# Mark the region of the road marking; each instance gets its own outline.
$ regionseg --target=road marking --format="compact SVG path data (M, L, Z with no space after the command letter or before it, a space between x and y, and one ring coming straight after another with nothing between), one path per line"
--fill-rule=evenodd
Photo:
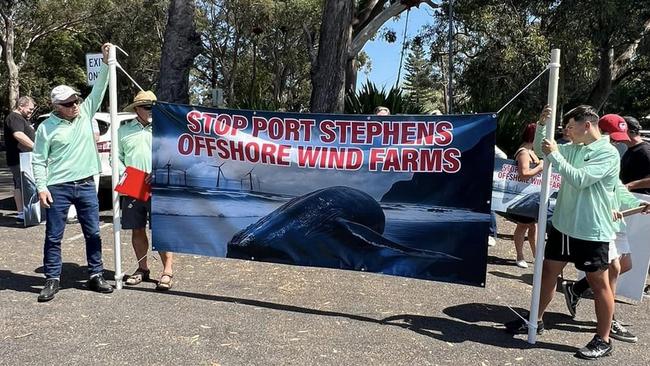
M77 235L76 235L66 240L67 241L73 241L78 239L83 238L84 234L82 233ZM99 226L100 232L101 230L101 229L105 227L111 225L108 223L104 223L104 224Z

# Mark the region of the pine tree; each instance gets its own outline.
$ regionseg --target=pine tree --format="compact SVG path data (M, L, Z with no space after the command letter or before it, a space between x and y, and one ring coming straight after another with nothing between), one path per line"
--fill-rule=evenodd
M411 51L407 57L405 66L406 72L403 88L408 94L409 99L414 103L428 109L433 101L434 97L434 82L432 72L432 67L430 63L426 58L426 55L421 43L416 41L411 45Z

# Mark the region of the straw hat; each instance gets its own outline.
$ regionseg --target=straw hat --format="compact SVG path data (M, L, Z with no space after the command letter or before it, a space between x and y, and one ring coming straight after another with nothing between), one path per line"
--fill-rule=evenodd
M124 108L124 111L129 112L134 112L135 107L146 105L150 105L157 100L155 94L151 91L140 91L135 95L133 102Z

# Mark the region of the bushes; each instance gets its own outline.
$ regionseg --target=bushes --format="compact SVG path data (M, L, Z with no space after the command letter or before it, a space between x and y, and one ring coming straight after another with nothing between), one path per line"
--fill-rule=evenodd
M359 91L355 93L348 93L345 100L345 113L350 114L372 114L377 106L384 106L389 108L392 114L424 114L425 111L423 106L413 103L405 96L400 88L393 87L387 92L383 87L380 91L372 82L367 81Z

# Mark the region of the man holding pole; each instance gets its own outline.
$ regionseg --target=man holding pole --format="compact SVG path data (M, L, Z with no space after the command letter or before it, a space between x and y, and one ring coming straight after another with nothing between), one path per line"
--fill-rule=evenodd
M609 335L614 308L614 298L609 284L608 271L609 242L614 238L616 230L612 215L619 208L614 206L614 193L618 182L619 168L619 155L616 149L611 145L607 136L602 136L598 128L599 117L593 107L582 105L568 112L564 117L564 123L573 140L572 144L558 146L555 141L545 139L547 121L551 112L550 107L545 108L539 121L534 142L535 151L539 154L543 152L563 179L548 235L543 266L537 329L539 335L544 329L542 315L555 294L557 278L568 262L574 263L577 269L584 271L594 294L597 322L597 333L589 343L577 352L578 358L595 359L611 354L612 347ZM506 328L510 333L520 334L528 332L526 321L520 319L506 324Z
M99 206L93 176L100 172L101 166L95 143L92 126L92 117L100 107L108 82L108 70L107 66L109 49L112 45L107 43L102 46L104 64L101 68L98 78L88 98L84 102L76 90L66 85L56 86L51 93L51 101L55 112L38 127L34 146L33 169L41 206L46 208L46 227L43 264L46 282L38 297L39 302L52 300L59 289L60 276L62 268L61 245L68 211L71 205L75 205L85 239L89 279L88 286L91 290L102 293L109 293L114 290L103 277L103 269L99 223Z
M615 297L618 277L632 269L631 252L626 233L625 223L622 219L617 221L618 228L615 239L610 244L609 258L610 262L609 269L610 286ZM608 114L600 118L599 125L601 132L608 135L611 141L617 143L632 145L626 120L621 116L614 114ZM562 288L570 314L575 318L577 305L589 286L586 277L574 283L563 281ZM628 209L643 205L646 212L648 204L634 197L623 184L619 182L615 196L615 205L621 209ZM633 343L637 342L637 337L627 330L623 324L614 318L612 322L610 337L617 340ZM624 164L621 164L621 177L624 176Z

